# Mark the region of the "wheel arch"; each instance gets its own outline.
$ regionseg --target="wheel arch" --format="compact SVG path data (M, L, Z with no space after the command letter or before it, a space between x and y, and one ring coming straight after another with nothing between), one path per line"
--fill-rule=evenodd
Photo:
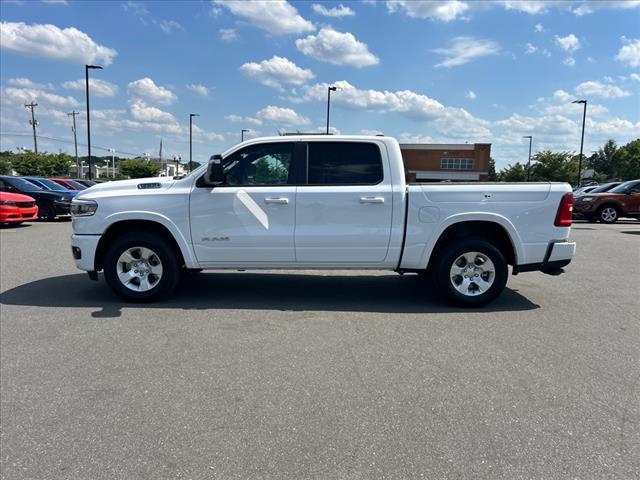
M423 264L427 266L428 271L432 270L435 260L443 249L451 242L470 237L479 237L491 241L503 254L508 264L515 265L523 255L520 239L513 225L503 217L497 216L491 216L479 219L465 217L459 218L452 218L441 227L438 233L433 236L427 247L426 258Z
M173 228L158 219L138 218L134 219L128 218L126 219L118 219L109 224L103 233L99 241L96 251L94 263L96 271L102 270L105 253L112 240L125 233L129 233L135 231L143 231L147 233L155 233L159 235L175 248L176 252L179 256L180 263L189 268L197 268L197 264L191 252L189 245L173 224Z

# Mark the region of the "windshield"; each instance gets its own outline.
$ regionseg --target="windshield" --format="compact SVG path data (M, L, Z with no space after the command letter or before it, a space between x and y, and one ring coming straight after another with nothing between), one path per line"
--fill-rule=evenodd
M634 186L639 182L633 181L629 181L624 183L623 183L616 187L610 190L610 193L626 193L626 192L630 187Z
M32 183L21 178L14 178L8 179L5 177L5 181L16 188L21 191L27 191L32 192L43 191L43 188L39 187Z
M87 188L87 186L83 185L80 183L73 180L67 180L68 183L72 185L77 189L79 190L83 190Z
M34 178L34 180L44 185L50 189L50 190L66 192L68 189L62 186L57 183L47 179L43 178Z
M601 185L595 188L588 193L601 193L606 192L610 190L620 184L616 182L612 182L614 183L609 183Z

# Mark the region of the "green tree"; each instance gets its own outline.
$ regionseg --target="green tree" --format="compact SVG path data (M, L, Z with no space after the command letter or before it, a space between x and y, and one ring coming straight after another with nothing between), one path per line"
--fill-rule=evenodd
M0 174L3 175L10 175L12 170L10 161L5 157L6 158L0 158Z
M495 166L495 160L492 158L489 159L488 174L488 181L498 181L499 179Z
M121 160L118 164L119 173L123 176L131 178L141 178L157 176L160 170L160 166L156 164L153 164L145 160L137 160L134 159L130 160Z
M572 183L576 181L578 172L578 155L575 156L568 152L561 152L541 151L532 156L531 163L531 173L530 177L531 181L542 181L565 182Z
M614 176L613 171L615 168L615 156L618 149L616 143L613 139L609 139L604 146L600 148L588 158L588 164L589 168L594 169L597 173L604 174L606 179Z
M640 139L636 139L621 147L617 150L613 158L615 177L625 180L640 179Z
M68 176L71 163L71 157L63 153L55 154L29 152L25 152L13 156L11 160L11 165L16 172L20 175L28 175L48 177L64 176Z
M527 177L525 165L518 162L513 165L509 164L506 168L500 171L497 178L501 181L510 182L521 182L526 181Z

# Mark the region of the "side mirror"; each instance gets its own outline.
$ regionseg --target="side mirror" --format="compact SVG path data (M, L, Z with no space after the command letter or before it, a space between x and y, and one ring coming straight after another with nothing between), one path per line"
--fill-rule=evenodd
M219 153L211 157L208 163L207 170L204 176L204 180L208 186L212 186L219 185L224 183L224 175L222 161L222 157Z

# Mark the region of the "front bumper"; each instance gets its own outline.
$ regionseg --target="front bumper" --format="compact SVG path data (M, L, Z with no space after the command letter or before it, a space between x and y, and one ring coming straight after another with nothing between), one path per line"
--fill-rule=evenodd
M33 220L37 220L38 206L24 208L15 206L0 206L0 223L20 222Z
M71 242L72 254L77 268L86 271L91 272L95 270L95 256L101 235L77 235L75 234L71 236Z
M54 202L54 206L55 214L58 215L69 215L70 211L71 203L63 202L56 202L58 201Z
M513 266L513 276L523 272L538 271L552 275L557 275L563 272L563 268L571 262L576 250L576 242L563 242L551 242L548 246L543 261L539 262Z
M573 214L577 214L582 216L595 214L596 210L595 206L593 202L587 202L583 203L578 203L574 204Z

